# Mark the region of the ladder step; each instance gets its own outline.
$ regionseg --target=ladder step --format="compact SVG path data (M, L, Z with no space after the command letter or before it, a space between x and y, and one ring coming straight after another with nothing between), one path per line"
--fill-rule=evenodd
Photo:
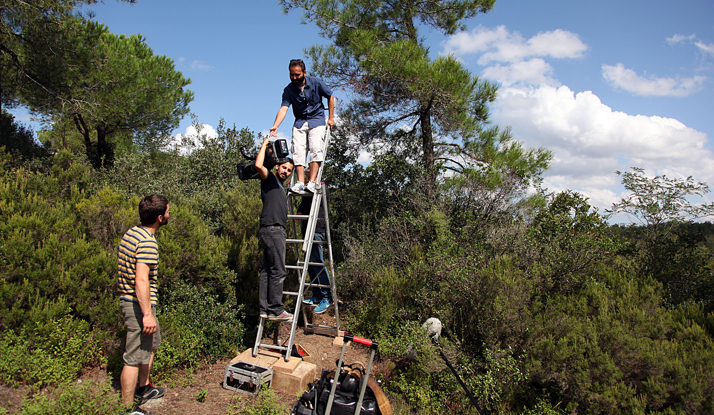
M337 329L337 327L335 326L324 325L308 323L305 327L307 328L311 328L330 329Z
M270 349L285 351L287 351L287 347L281 346L272 345L268 344L261 344L263 343L259 344L259 347L262 347Z
M303 268L304 263L299 263L299 265L285 265L286 269L293 270L302 270ZM328 265L329 264L323 263L316 263L310 262L309 265L312 266L327 267Z
M301 244L305 242L304 239L286 239L286 243L291 244ZM316 245L325 245L329 242L325 241L315 241L315 239L312 243Z
M299 296L298 295L300 294L297 292L283 291L283 295Z
M314 288L331 288L331 286L329 285L314 284L306 282L305 284L304 282L304 286Z
M297 267L297 269L302 269L303 265L304 267L305 262L301 261L299 261L294 265L290 264L286 264L286 267ZM320 262L308 262L309 267L310 266L315 266L324 267L328 266L328 263ZM296 269L294 268L289 268L292 269Z
M345 333L342 332L335 327L327 327L329 328L321 327L316 327L313 325L309 325L305 327L305 334L319 334L336 337L339 337Z
M305 215L289 214L288 216L288 220L289 219L308 220L310 216L309 215Z

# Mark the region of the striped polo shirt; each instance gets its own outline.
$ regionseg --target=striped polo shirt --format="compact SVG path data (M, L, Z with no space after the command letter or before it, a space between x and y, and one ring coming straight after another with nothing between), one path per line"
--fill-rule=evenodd
M157 274L159 259L158 246L154 235L145 228L141 226L135 226L126 232L121 241L118 254L118 281L120 298L127 301L138 302L135 291L136 263L143 263L149 265L149 277L151 304L156 306L158 299L157 287L158 289Z

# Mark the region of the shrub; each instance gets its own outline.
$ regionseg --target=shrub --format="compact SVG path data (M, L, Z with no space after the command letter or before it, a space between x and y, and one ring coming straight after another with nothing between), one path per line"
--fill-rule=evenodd
M70 307L76 316L105 327L115 324L115 314L105 312L116 307L112 288L115 278L116 262L96 241L88 240L74 207L86 195L82 188L90 176L87 167L68 158L61 152L56 156L52 174L46 175L28 172L22 169L3 172L0 183L0 274L4 277L0 292L0 302L6 311L0 318L0 328L15 330L32 323L41 324L61 318Z
M234 299L227 301L220 301L219 296L206 287L201 288L183 283L178 283L163 302L159 306L159 318L162 330L162 345L158 350L154 365L154 373L159 377L170 374L177 367L194 367L203 362L233 353L242 343L244 332L242 305L235 304Z
M651 280L643 282L624 272L606 268L597 273L596 282L590 282L579 297L560 295L550 297L533 320L528 344L524 345L529 354L527 365L533 384L558 392L559 399L569 402L567 409L585 413L637 413L653 411L670 411L692 413L707 413L712 411L714 379L701 375L713 371L712 341L698 324L679 324L674 321L672 313L659 307L660 298L658 285Z
M289 413L290 409L285 404L281 403L279 398L271 388L265 387L261 387L259 394L254 400L245 396L236 396L236 400L229 405L227 415L281 415Z
M86 366L96 366L105 362L97 340L85 321L75 319L68 315L43 327L37 327L33 333L28 335L23 329L17 334L12 331L5 332L0 339L0 378L4 384L17 385L24 383L39 387L73 380Z
M119 394L115 394L108 382L97 383L89 381L78 384L63 384L52 390L50 396L36 395L25 399L19 415L43 415L47 414L60 415L71 415L85 413L103 414L110 415L114 414L118 415L126 413L126 408L122 405Z
M191 208L192 204L174 203L169 200L171 207L171 217L169 225L162 227L157 235L157 239L161 261L159 268L159 304L166 297L176 284L183 282L201 287L206 285L215 293L229 296L235 275L227 266L230 244L229 238L213 235L206 222Z

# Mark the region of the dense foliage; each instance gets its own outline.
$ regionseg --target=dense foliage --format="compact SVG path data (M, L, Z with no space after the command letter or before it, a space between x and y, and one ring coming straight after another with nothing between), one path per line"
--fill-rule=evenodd
M613 235L601 215L593 211L582 196L569 192L554 195L530 213L532 221L480 222L477 211L448 216L453 199L430 205L414 205L382 220L378 231L357 235L340 270L341 294L351 299L350 327L380 341L386 355L397 361L386 387L399 394L414 407L430 413L474 413L463 393L430 347L419 324L429 317L439 317L446 327L445 347L481 403L494 413L709 413L714 405L712 369L712 336L706 332L712 316L701 307L667 310L664 300L669 293L654 278L638 273L638 257L629 255L632 246ZM420 357L408 363L406 348L417 343Z
M619 174L632 194L612 208L643 220L631 226L613 226L581 195L572 191L550 194L538 188L541 171L547 167L551 152L543 149L530 150L513 141L508 130L488 125L488 102L495 98L496 87L471 76L450 56L430 60L417 30L423 24L451 34L461 27L460 20L490 9L492 1L395 2L302 0L281 2L287 10L302 6L334 44L310 50L326 76L344 68L344 81L360 95L345 111L327 158L325 178L331 189L330 223L337 260L336 277L346 329L380 343L380 357L388 368L383 385L395 400L397 413L472 414L476 412L421 326L426 318L437 317L445 324L439 345L483 407L493 414L714 413L714 273L712 224L691 222L714 211L713 205L692 205L688 196L708 193L705 183L646 176L641 169ZM190 95L181 89L188 83L165 57L155 56L142 37L119 37L73 13L73 7L94 0L42 0L36 9L21 1L9 1L0 21L1 103L24 106L53 118L52 128L40 135L46 147L39 146L31 132L3 111L0 121L0 380L6 386L51 387L50 394L29 398L22 413L122 412L109 384L69 385L84 368L103 366L116 376L120 368L123 332L116 292L116 250L123 233L138 222L137 203L147 193L162 193L170 199L172 221L157 233L161 261L159 272L159 316L164 340L156 358L153 376L166 379L180 368L191 368L252 344L253 334L245 331L257 319L259 183L238 181L234 171L243 145L255 150L256 135L247 129L228 128L222 120L214 138L200 134L171 149L164 146L165 133L186 111ZM285 413L274 394L266 390L253 407L242 401L227 408L228 413ZM112 93L125 98L118 104L101 98L103 81L133 74L148 76ZM86 73L100 89L89 90L63 61L90 65L95 52L108 64ZM368 166L357 163L357 155L374 137L398 144L381 148ZM139 108L166 97L154 124L131 121ZM109 153L86 151L101 134L112 139L113 163L104 163ZM156 85L156 73L169 73L166 84ZM84 101L90 101L97 111L82 113ZM408 118L416 128L393 128ZM367 134L357 141L354 127Z
M440 184L435 199L421 170L388 153L366 168L357 168L346 153L339 155L347 169L335 175L332 207L336 242L343 250L336 274L349 330L380 341L382 357L392 362L384 385L402 407L422 413L475 413L466 396L420 328L426 317L439 317L445 325L441 345L483 407L498 413L708 413L714 410L712 367L714 320L710 301L697 290L685 290L661 280L662 274L697 287L711 286L711 225L679 223L669 233L688 243L644 245L638 242L647 235L643 227L613 227L577 193L528 194L528 179L506 172L496 180L453 178ZM239 158L237 147L255 142L253 132L220 126L217 138L199 137L193 151L124 152L111 169L93 170L84 155L61 149L44 164L10 162L10 155L4 152L0 188L0 274L0 300L5 311L0 318L0 375L4 384L54 385L72 379L87 366L106 365L113 372L120 367L121 324L115 294L116 247L121 234L137 221L137 204L142 194L161 190L172 201L172 224L159 230L161 322L166 338L156 360L156 376L165 377L178 367L192 367L245 346L253 337L245 334L245 318L256 318L257 219L260 209L257 182L237 182L232 171ZM644 273L649 245L669 251L667 274ZM406 174L409 187L398 181L378 183L397 174ZM31 405L45 408L50 401L37 401Z
M253 227L254 216L231 214L229 203L255 205L255 194L242 189L233 180L232 169L221 171L218 159L230 157L223 146L205 140L203 151L193 151L189 164L175 152L161 155L167 164L183 165L184 169L167 169L166 176L156 175L158 182L142 182L155 166L139 154L128 154L116 161L124 170L96 171L89 166L84 155L75 156L64 150L58 151L46 173L11 166L8 153L4 153L0 180L1 252L0 271L2 278L0 301L5 311L0 317L2 350L0 371L5 382L22 382L41 385L70 379L86 366L108 363L111 369L120 363L119 341L123 330L116 295L116 252L119 239L128 228L138 223L138 203L147 185L170 190L170 183L192 183L192 191L166 191L172 205L172 223L157 234L162 259L159 294L161 311L159 318L165 330L165 344L156 362L157 376L166 376L179 367L193 366L204 360L232 353L243 343L243 303L236 298L247 295L240 279L252 276L253 263L246 263L236 257L239 250L243 258L256 258L257 242L237 249L233 230ZM50 373L34 374L31 363L38 353L50 353L57 362L47 358ZM238 131L222 129L223 137L238 137ZM213 170L203 168L209 164L217 167ZM226 160L226 165L234 166L235 161ZM221 184L233 183L228 187L214 187ZM76 347L60 347L78 342ZM247 129L243 136L253 136Z

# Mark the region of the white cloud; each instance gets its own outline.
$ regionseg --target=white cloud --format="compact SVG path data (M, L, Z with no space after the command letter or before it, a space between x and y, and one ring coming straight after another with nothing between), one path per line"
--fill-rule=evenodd
M625 68L623 64L619 63L616 66L602 65L602 70L603 78L614 87L643 96L687 96L700 90L707 79L705 76L695 76L691 78L658 78L654 77L646 78L639 75L633 70Z
M714 44L706 44L702 42L698 41L699 42L695 42L695 45L702 51L713 56L714 56Z
M175 149L182 155L186 156L192 153L195 149L199 149L203 147L200 137L211 139L217 137L217 132L213 127L207 124L200 124L200 135L195 125L188 126L184 134L179 133L175 135L173 140L167 145L168 148Z
M707 54L714 56L714 44L707 44L703 42L694 34L686 36L684 35L676 34L671 37L666 39L667 43L673 45L678 43L689 42L693 43L701 51Z
M193 69L206 71L214 69L214 67L203 62L204 61L195 60L189 65L190 69Z
M688 127L676 119L657 116L635 115L613 110L591 91L575 92L559 83L549 59L582 58L589 47L575 34L561 29L543 32L526 40L519 32L511 32L504 25L493 29L479 27L470 32L454 35L443 43L445 51L461 58L471 55L476 56L478 64L485 66L481 76L500 83L499 97L493 107L493 121L499 125L512 127L515 137L529 147L543 147L553 151L554 159L550 170L545 172L543 185L550 191L575 190L590 198L590 203L602 210L609 208L622 197L623 188L615 171L626 171L633 167L642 167L655 174L667 174L671 177L693 176L698 180L714 183L714 154L706 148L707 135ZM601 65L602 76L614 86L640 95L685 96L700 90L707 78L702 76L687 78L646 78L618 63L618 66ZM676 35L666 40L671 44L686 42L700 43L695 36ZM702 44L701 49L706 51L711 46Z
M499 64L486 68L481 75L489 79L496 80L504 86L509 86L521 82L536 85L544 84L556 86L561 85L558 81L552 78L553 71L552 67L541 58L535 58L527 61L517 62L509 65L503 66Z
M696 35L694 34L688 36L677 34L676 34L671 37L666 39L667 43L671 45L687 41L693 41L696 39Z
M192 70L209 71L215 68L214 67L202 61L198 60L194 60L187 64L187 59L184 57L180 57L176 60L182 67L187 68Z
M461 56L473 54L481 54L477 61L481 65L492 65L483 70L483 76L489 79L496 80L504 86L510 86L517 83L537 85L543 84L555 86L561 85L553 76L553 67L543 58L581 58L588 48L576 34L560 29L539 33L527 40L519 32L511 32L504 26L490 29L480 26L470 32L464 32L456 34L443 43L446 52Z
M365 164L369 164L370 163L374 160L373 156L369 151L363 150L359 153L357 160L357 163Z
M458 55L463 55L479 53L483 53L478 60L478 64L485 65L491 62L519 62L532 57L575 58L582 57L587 47L576 34L560 29L540 33L527 40L518 32L509 32L504 26L500 26L493 30L480 26L469 33L465 32L459 33L449 38L444 44L446 52L451 52Z
M665 171L684 176L692 175L701 181L714 182L714 154L705 148L707 136L674 119L655 116L631 115L611 109L590 91L576 94L566 86L556 87L544 85L537 87L515 87L503 89L494 109L494 120L500 125L511 125L517 138L530 147L542 146L553 150L555 158L551 169L545 173L544 184L551 190L575 189L592 198L591 203L606 209L621 196L614 191L619 185L619 179L613 172L636 166L659 172Z

